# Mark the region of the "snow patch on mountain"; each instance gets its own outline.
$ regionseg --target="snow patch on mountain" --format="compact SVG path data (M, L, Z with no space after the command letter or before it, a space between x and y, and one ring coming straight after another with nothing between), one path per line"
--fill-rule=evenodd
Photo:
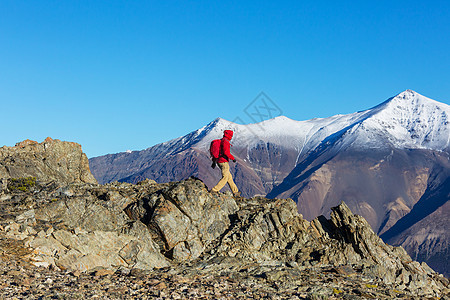
M362 122L355 127L352 133L356 138L353 144L362 147L386 147L386 145L390 145L395 148L425 149L442 150L449 148L450 134L450 106L433 100L423 96L411 90L407 90L372 109L373 115Z

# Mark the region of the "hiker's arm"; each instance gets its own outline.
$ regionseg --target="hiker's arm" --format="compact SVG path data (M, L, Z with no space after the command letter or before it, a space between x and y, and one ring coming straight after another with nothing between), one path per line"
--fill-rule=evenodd
M227 158L231 160L235 160L234 156L230 153L230 144L228 140L224 139L223 150L224 153L223 153Z

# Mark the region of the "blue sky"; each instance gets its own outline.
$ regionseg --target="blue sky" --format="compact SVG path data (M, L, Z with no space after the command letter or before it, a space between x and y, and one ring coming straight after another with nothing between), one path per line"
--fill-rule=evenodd
M162 1L31 1L1 0L0 6L0 109L3 126L0 135L0 145L10 146L27 138L41 142L48 136L81 144L88 157L131 150L140 150L185 134L201 127L218 117L234 121L238 116L243 122L252 122L243 110L263 91L288 118L300 120L350 113L370 108L406 89L412 89L435 100L450 104L450 1Z

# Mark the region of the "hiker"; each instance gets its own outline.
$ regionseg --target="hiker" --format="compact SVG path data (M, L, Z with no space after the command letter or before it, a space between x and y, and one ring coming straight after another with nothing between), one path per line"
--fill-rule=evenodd
M215 187L211 188L211 192L219 192L225 185L227 182L234 196L240 196L240 193L236 185L233 180L232 176L229 169L229 162L230 158L234 163L236 160L230 152L230 141L233 136L233 131L229 130L225 130L222 140L216 140L211 143L211 147L210 151L213 157L213 169L216 163L217 163L222 173L222 177ZM212 145L216 142L216 145ZM212 149L219 147L218 149ZM215 154L213 155L213 151Z

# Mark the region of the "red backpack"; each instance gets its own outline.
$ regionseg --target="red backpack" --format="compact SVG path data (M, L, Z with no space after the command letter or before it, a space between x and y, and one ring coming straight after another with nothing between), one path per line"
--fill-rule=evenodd
M210 154L213 161L215 161L219 158L221 149L221 139L216 139L212 141L210 145Z

